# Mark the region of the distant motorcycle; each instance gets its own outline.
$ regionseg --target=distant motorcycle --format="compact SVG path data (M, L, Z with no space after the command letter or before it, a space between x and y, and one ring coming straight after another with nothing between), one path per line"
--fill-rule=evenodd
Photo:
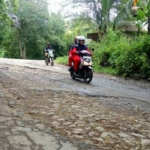
M52 67L53 65L54 67L54 52L53 54L54 50L52 49L47 49L47 52L45 54L45 62L47 66L49 62L50 63Z
M92 62L91 53L85 50L83 50L80 52L77 53L80 55L80 62L79 66L78 75L75 75L74 72L74 66L72 66L72 68L70 70L70 75L72 78L73 79L79 78L84 80L85 83L90 83L92 81L93 75L92 66Z

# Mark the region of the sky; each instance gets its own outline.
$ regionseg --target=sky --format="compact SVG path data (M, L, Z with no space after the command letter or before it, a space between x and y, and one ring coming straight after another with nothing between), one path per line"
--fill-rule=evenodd
M69 4L71 5L66 5L64 4L68 4L69 2L69 0L54 0L56 1L52 0L47 0L49 5L49 11L51 12L55 12L56 14L59 10L63 10L61 12L62 16L72 15L75 14L79 14L84 10L82 4L80 7L75 4L74 5L73 7L71 3ZM65 5L64 7L61 6L64 5Z
M62 6L60 6L66 2L66 0L47 0L49 5L49 10L56 13L62 8ZM68 8L67 7L67 9L68 9Z
M49 5L49 10L53 12L57 13L60 8L61 8L60 6L61 2L62 4L64 0L54 0L56 1L52 0L47 0Z

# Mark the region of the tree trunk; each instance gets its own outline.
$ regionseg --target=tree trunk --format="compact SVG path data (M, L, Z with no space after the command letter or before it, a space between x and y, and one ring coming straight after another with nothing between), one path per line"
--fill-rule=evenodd
M150 36L150 17L148 17L148 33Z
M22 60L23 56L22 45L20 39L18 39L20 52L20 57Z
M23 52L23 59L26 59L26 45L24 43Z
M20 58L22 59L23 58L23 54L22 43L19 36L19 31L17 29L16 34L18 41L20 52Z

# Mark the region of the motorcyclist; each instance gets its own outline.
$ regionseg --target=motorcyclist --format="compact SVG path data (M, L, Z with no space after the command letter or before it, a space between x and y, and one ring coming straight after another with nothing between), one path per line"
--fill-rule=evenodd
M86 51L90 52L88 48L87 47L86 45L85 47L85 37L81 35L82 36L78 36L77 40L78 46L73 48L72 51L73 56L72 54L73 59L72 57L74 64L74 71L75 75L78 75L78 69L80 62L80 57L79 52L83 50L88 50Z
M52 49L51 45L49 44L51 43L47 43L47 45L44 50L46 54L48 51L48 49Z
M46 59L46 53L48 53L48 49L52 49L52 48L49 42L48 41L47 45L44 50L44 55Z
M70 71L72 66L73 58L72 49L73 51L74 47L78 47L77 38L78 37L77 35L74 39L74 44L70 47L68 55L69 55L68 60L68 64L69 68L68 71Z

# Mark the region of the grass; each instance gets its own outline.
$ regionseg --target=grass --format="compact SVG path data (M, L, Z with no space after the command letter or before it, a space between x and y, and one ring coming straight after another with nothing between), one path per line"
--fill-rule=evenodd
M5 51L4 50L0 50L0 58L3 58L4 56Z
M68 56L64 56L62 57L57 57L56 61L57 63L67 65L68 63Z
M97 66L93 66L94 73L95 72L104 73L113 75L117 75L117 71L116 70L111 68L112 67L103 67Z

